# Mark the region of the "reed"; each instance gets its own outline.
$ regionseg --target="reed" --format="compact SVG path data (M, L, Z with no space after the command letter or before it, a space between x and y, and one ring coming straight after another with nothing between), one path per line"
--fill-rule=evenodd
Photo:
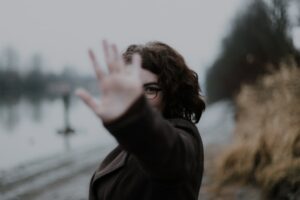
M262 192L265 199L287 199L300 198L300 69L291 61L287 64L281 64L280 70L273 73L262 78L253 85L244 85L236 99L236 124L234 132L234 140L232 144L226 148L217 158L215 178L219 189L229 184L252 185L257 186Z

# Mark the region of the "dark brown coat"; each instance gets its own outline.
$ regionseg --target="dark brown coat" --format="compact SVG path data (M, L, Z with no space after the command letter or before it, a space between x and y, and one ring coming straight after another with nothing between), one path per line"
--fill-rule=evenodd
M195 125L188 121L183 119L174 119L166 120L157 112L152 109L145 98L141 97L135 103L124 115L112 123L104 125L120 144L104 160L91 179L90 188L89 200L180 200L197 200L202 178L203 170L203 147L200 135Z

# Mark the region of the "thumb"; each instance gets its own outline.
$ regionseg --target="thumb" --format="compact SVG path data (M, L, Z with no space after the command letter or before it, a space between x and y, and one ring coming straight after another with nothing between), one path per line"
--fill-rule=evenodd
M89 107L97 114L98 105L96 101L85 89L80 88L76 90L75 93L78 96L85 102L85 104Z

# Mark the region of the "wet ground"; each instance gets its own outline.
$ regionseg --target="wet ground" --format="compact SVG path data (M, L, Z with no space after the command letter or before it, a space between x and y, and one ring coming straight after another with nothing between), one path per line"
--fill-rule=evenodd
M115 144L108 144L107 146L87 148L76 151L74 151L64 155L57 155L53 158L48 158L42 161L35 163L31 163L14 169L1 175L0 182L0 199L3 200L50 200L55 199L59 200L72 199L76 200L83 199L87 199L89 180L93 172L100 162Z
M88 196L89 181L98 163L94 163L83 168L76 173L71 176L62 178L55 181L40 189L30 191L19 196L12 199L27 200L51 200L55 199L60 200L87 200ZM206 174L203 179L203 183L200 192L199 200L254 200L259 199L259 191L254 188L246 187L229 187L225 190L217 197L210 191L210 181Z
M86 200L88 196L89 181L93 172L103 157L113 148L113 144L103 147L90 148L51 159L46 159L43 164L39 163L30 165L26 167L16 169L4 176L2 175L0 181L0 200L51 200L55 199L60 200ZM199 129L203 139L205 147L205 159L206 166L202 186L200 192L199 200L216 200L220 199L227 200L252 200L259 199L259 192L255 188L245 187L229 187L225 189L219 197L215 197L210 187L211 183L207 168L211 168L207 164L218 153L220 146L231 142L231 134L233 126L233 118L231 109L229 104L225 102L209 108L203 116L199 125Z
M88 188L89 182L95 168L95 166L91 166L76 174L75 176L64 179L52 184L48 186L43 190L41 190L35 193L32 193L27 196L24 196L20 199L25 200L51 200L55 199L60 200L86 200L88 196Z

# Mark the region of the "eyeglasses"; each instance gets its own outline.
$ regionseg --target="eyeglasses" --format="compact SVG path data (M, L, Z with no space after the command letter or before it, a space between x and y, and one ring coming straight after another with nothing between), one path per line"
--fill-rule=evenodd
M144 84L144 93L147 99L153 99L157 97L159 91L160 92L162 90L157 83L146 83L148 84Z

